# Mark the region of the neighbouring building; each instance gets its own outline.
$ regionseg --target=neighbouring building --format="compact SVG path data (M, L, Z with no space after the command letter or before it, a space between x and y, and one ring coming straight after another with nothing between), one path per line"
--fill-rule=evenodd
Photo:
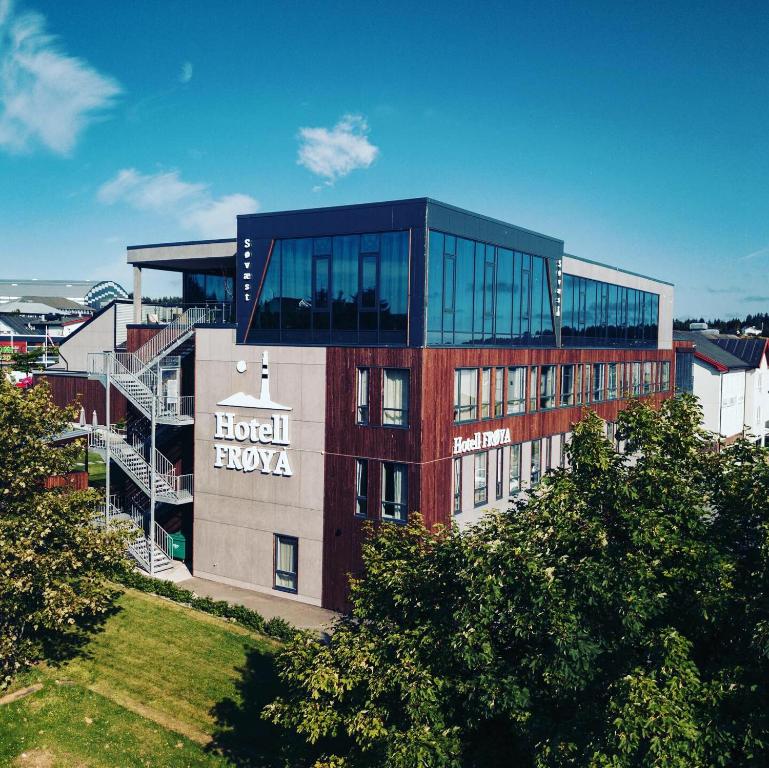
M134 322L126 321L127 304L113 303L62 344L63 371L45 373L61 401L80 395L88 414L97 409L99 426L90 433L91 446L112 458L110 513L134 519L138 533L133 555L149 569L163 568L170 553L167 534L184 533L191 570L198 576L339 610L347 604L348 574L358 572L365 523L399 525L418 509L427 524L471 524L490 509L535 486L546 471L562 463L571 427L587 406L604 418L610 438L619 409L633 396L657 403L671 395L675 372L672 331L673 287L668 283L565 253L563 241L425 198L381 203L238 216L236 239L128 247L128 263L134 267ZM170 324L148 323L141 301L141 274L148 269L181 272L185 311Z
M100 308L114 299L128 298L128 294L122 286L112 280L100 281L78 280L38 280L0 279L0 305L6 302L17 301L25 297L37 297L41 300L53 297L62 297L76 303L90 307Z
M693 394L699 399L703 413L702 427L716 434L723 445L742 437L749 437L763 447L769 433L769 372L767 368L767 346L769 340L765 338L744 338L720 335L717 331L705 328L692 331L675 331L678 389ZM677 347L681 342L688 342L688 347ZM682 381L688 372L689 382Z

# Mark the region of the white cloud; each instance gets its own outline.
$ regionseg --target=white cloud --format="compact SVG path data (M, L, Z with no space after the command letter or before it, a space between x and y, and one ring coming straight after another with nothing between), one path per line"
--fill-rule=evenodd
M179 77L179 81L182 83L186 83L190 82L193 76L193 65L190 61L185 61L182 66Z
M45 17L33 12L15 13L12 0L0 0L0 148L15 152L29 151L36 145L41 145L58 154L66 155L71 152L84 129L114 104L114 99L122 91L117 81L100 73L85 61L68 55L60 50L55 38L45 33Z
M299 132L300 144L297 162L312 172L325 178L329 184L359 168L368 168L379 154L379 149L368 140L369 126L362 115L348 114L342 117L332 129L320 127L302 127Z
M172 218L184 229L196 232L200 237L215 238L234 236L237 214L255 212L259 207L258 201L249 195L237 193L214 199L207 184L187 182L181 179L178 171L162 171L155 174L144 174L133 168L121 169L115 176L100 187L97 193L97 200L108 205L123 203L137 210L152 212Z

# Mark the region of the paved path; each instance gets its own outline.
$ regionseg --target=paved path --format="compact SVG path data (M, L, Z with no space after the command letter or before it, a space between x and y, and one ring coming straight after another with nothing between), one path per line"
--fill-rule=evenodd
M338 614L322 608L300 602L195 577L177 581L178 586L192 591L198 595L208 597L215 600L225 600L231 604L241 605L258 612L266 619L279 616L298 628L321 630L327 629Z

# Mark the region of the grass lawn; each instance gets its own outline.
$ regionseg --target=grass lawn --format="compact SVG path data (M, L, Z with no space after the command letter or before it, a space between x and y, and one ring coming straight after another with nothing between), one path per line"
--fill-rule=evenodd
M105 487L106 467L104 460L96 452L88 451L88 458L89 484L93 487ZM74 464L73 469L77 470L81 470L85 469L85 464L82 460Z
M78 766L160 766L278 766L278 752L287 735L259 719L259 711L279 690L271 659L280 644L229 623L142 593L129 590L118 600L118 611L108 619L103 632L94 636L81 655L57 667L39 667L19 681L18 687L40 682L44 688L20 700L0 706L0 766L71 767Z

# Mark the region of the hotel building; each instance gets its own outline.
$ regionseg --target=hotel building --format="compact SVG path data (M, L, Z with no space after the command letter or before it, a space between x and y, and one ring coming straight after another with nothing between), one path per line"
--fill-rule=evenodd
M339 610L346 606L348 574L358 572L365 523L401 525L417 510L427 523L466 526L536 485L547 470L564 462L564 444L585 406L604 418L610 438L618 411L634 396L657 403L673 394L675 356L672 337L673 287L668 283L567 254L560 240L425 198L371 204L238 216L237 239L128 247L128 262L135 268L133 317L124 303L112 303L62 345L62 370L45 372L61 403L78 396L98 423L89 436L92 448L109 454L111 511L132 518L142 532L132 553L148 570L161 568L170 552L167 533L185 533L188 561L194 575ZM171 324L142 323L141 276L147 268L182 272L185 312Z

